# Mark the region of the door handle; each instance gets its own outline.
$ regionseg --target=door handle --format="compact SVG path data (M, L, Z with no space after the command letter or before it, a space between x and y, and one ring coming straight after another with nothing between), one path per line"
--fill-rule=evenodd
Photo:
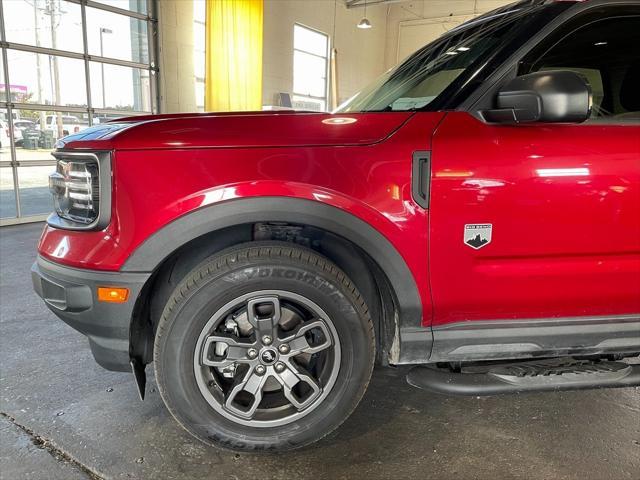
M429 207L430 195L431 173L430 151L417 151L413 153L412 168L412 195L415 202L423 208L428 209Z

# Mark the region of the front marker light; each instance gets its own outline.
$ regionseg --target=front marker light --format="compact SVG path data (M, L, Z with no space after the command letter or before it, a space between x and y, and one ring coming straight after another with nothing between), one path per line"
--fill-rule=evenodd
M129 294L129 289L120 287L98 287L97 292L98 299L100 302L115 303L124 303L128 300Z

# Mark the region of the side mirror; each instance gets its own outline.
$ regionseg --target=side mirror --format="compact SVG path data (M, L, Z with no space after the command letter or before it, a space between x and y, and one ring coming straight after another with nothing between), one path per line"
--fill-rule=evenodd
M499 90L496 100L497 108L481 112L487 121L506 124L513 124L537 122L572 122L577 123L585 121L590 115L592 103L591 89L585 78L573 71L555 70L532 73L511 80Z

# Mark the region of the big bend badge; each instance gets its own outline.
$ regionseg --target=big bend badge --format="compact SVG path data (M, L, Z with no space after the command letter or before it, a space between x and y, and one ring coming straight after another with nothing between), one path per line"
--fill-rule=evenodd
M464 243L474 249L479 249L490 243L492 238L492 224L465 224L464 233Z

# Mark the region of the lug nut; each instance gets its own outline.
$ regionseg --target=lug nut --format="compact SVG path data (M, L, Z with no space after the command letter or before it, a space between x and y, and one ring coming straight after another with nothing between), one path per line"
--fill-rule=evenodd
M266 367L262 365L259 365L255 367L255 373L260 376L264 375L266 372Z
M249 359L253 359L257 357L258 353L258 352L256 349L252 348L247 351L247 355Z
M280 362L279 362L274 365L274 368L277 373L282 373L285 369L286 368L284 363Z
M272 342L272 337L267 335L266 335L262 337L262 340L263 344L268 345L270 345Z
M289 353L290 349L289 345L287 344L281 344L278 349L280 353L285 354Z

